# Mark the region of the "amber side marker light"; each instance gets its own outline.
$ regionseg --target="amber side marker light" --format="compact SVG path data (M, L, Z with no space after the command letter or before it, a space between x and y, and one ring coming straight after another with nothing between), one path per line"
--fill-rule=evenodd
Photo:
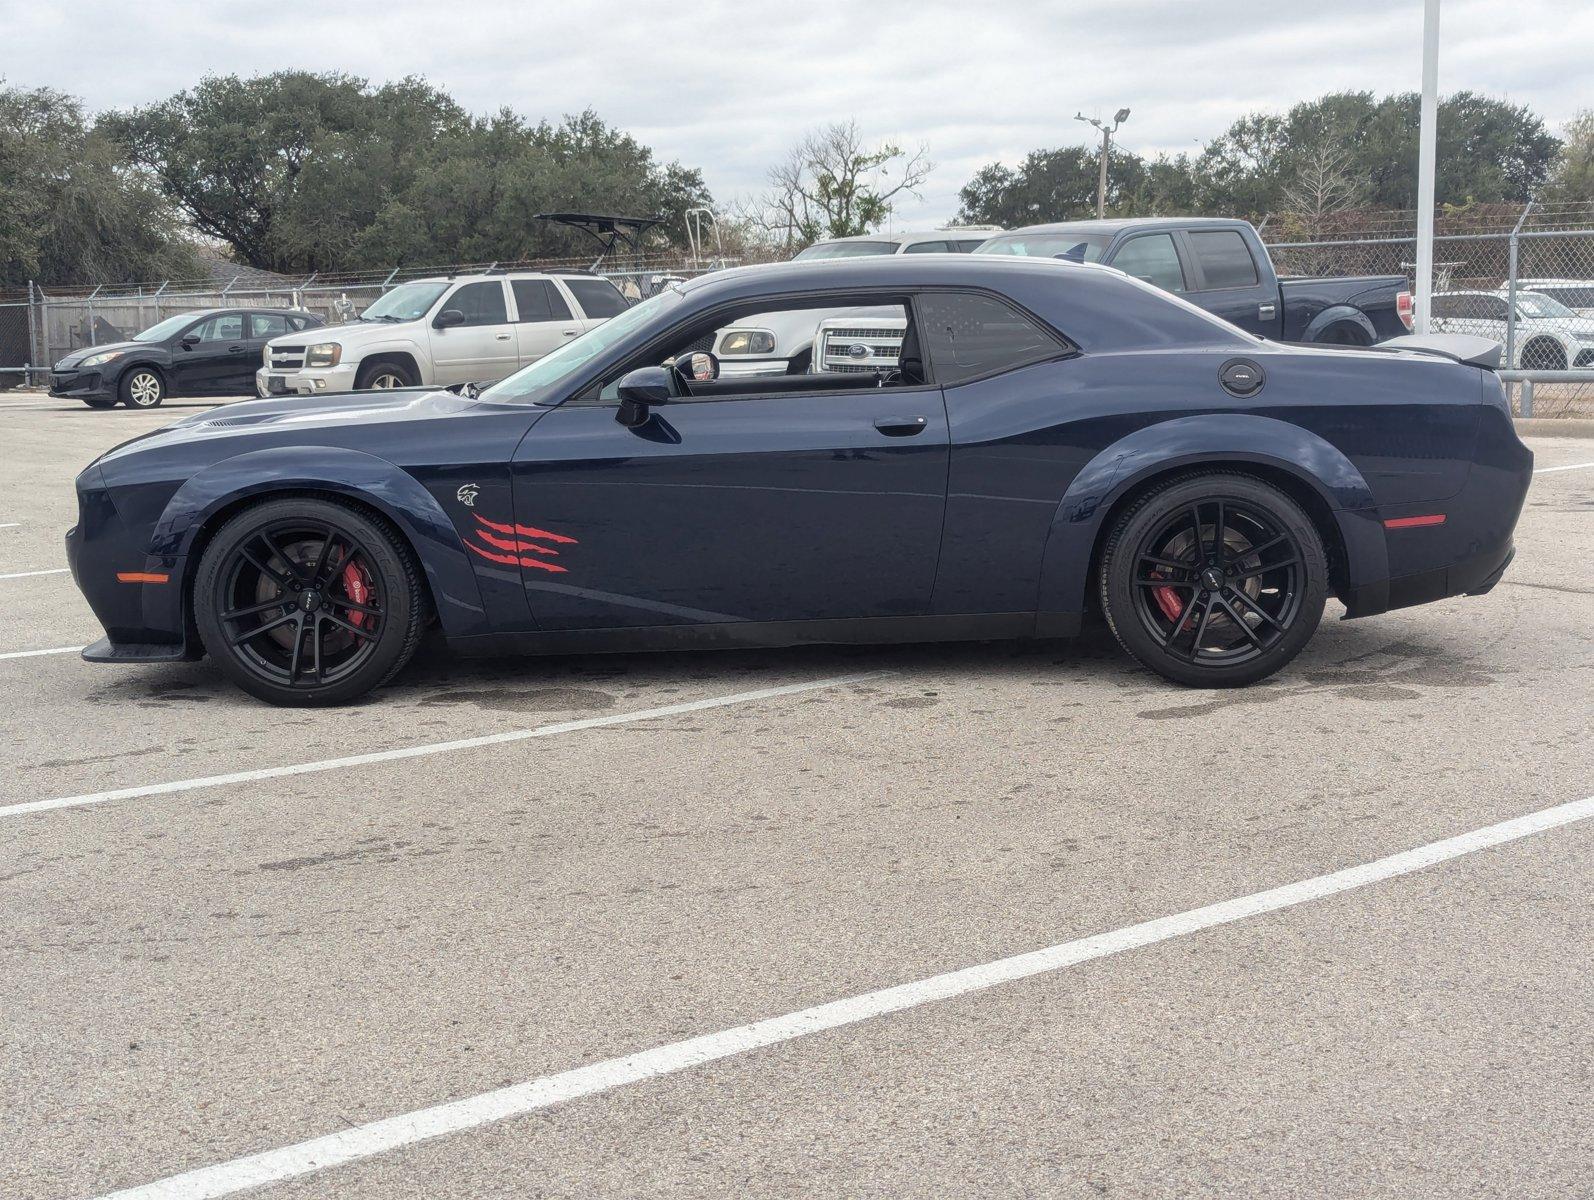
M1409 528L1440 525L1445 523L1446 518L1445 514L1433 514L1390 519L1383 521L1385 528L1393 529Z
M165 573L141 572L118 572L116 577L119 582L128 583L152 583L157 584L169 582L169 574Z

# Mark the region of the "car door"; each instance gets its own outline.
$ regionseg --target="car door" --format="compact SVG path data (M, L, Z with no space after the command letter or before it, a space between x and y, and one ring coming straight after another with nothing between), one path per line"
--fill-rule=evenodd
M1190 229L1181 234L1195 276L1188 299L1242 329L1260 336L1277 337L1282 329L1278 288L1273 274L1261 272L1246 238L1237 229Z
M245 312L218 313L199 322L179 337L172 350L172 373L177 391L192 394L225 393L231 391L253 392L252 385L238 382L246 377L251 377L261 355L257 347L252 359L247 352Z
M281 313L253 312L248 315L249 328L246 343L246 362L241 365L241 373L235 382L242 391L253 392L255 370L261 365L264 347L271 338L283 335L293 331L287 316Z
M548 279L512 279L510 283L517 314L515 328L518 366L526 366L584 332L584 322L574 313L565 295Z
M504 279L492 279L461 284L435 306L429 329L429 340L434 369L434 382L441 385L471 382L494 382L512 373L519 366L515 327L510 320ZM439 328L436 322L440 313L456 309L465 317L461 324Z
M1131 236L1112 251L1109 264L1143 281L1173 293L1182 295L1192 290L1189 275L1172 232L1153 232Z
M948 429L942 391L933 384L883 388L869 382L808 377L755 380L730 377L712 394L659 406L641 427L619 425L613 402L568 402L539 421L517 450L513 464L514 514L483 522L490 549L518 554L531 612L540 628L553 630L913 617L929 611L946 499Z

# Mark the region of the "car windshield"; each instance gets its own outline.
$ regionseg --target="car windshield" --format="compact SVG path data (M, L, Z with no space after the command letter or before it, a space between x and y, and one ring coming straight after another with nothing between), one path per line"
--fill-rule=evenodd
M359 319L363 321L409 321L421 319L450 285L446 282L417 282L401 284L380 297L364 310Z
M521 370L481 392L482 400L539 404L553 400L572 376L593 359L680 304L684 295L673 287L619 314L545 355Z
M972 253L1054 258L1082 262L1099 262L1113 239L1110 233L1059 230L1053 231L1019 232L990 238Z
M793 261L833 259L893 254L898 250L898 243L889 241L834 241L815 243L794 256Z
M169 339L193 321L196 314L188 313L168 318L135 335L132 340L140 342L157 342Z
M1578 315L1559 301L1549 296L1535 293L1527 293L1518 295L1517 301L1520 312L1527 317L1539 319L1572 318Z

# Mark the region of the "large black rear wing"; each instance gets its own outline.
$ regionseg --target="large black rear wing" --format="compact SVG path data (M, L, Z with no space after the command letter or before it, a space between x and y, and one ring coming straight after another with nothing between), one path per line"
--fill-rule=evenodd
M1408 351L1446 358L1456 362L1489 370L1499 370L1503 349L1500 342L1481 336L1458 334L1431 333L1424 335L1407 335L1386 340L1373 347L1377 350Z

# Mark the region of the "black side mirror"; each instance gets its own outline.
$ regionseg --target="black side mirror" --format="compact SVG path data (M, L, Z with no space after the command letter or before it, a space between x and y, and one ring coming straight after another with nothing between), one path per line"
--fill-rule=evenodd
M442 329L464 325L466 319L464 313L457 309L445 309L434 318L433 323L434 328Z
M201 342L199 334L191 332L181 337L180 344L186 348L191 348Z
M632 429L648 421L650 407L668 402L673 398L671 377L668 369L660 367L643 367L631 371L620 380L617 391L620 403L616 416L617 422Z

